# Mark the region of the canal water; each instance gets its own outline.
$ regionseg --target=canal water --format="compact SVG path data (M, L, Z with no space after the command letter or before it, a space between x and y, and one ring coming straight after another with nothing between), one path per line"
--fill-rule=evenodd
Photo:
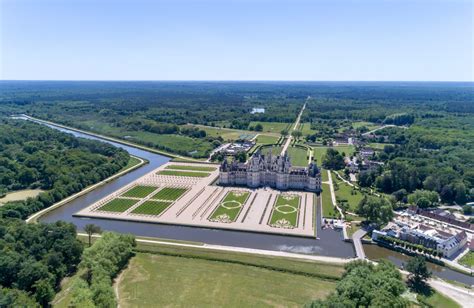
M81 230L86 224L93 223L100 226L104 230L134 234L138 236L144 236L180 240L201 242L211 244L260 249L316 255L350 258L355 257L355 252L352 244L343 241L342 232L329 229L318 229L318 239L304 238L266 234L214 229L133 222L119 221L95 218L84 218L74 217L73 214L115 191L169 161L167 157L125 145L113 142L93 136L54 126L40 123L79 137L102 141L124 149L131 154L146 159L149 163L98 188L42 216L39 221L48 222L54 222L60 220L71 222ZM407 262L410 257L394 251L375 245L363 245L367 256L370 260L387 259L399 266ZM452 270L448 268L429 263L430 269L436 277L453 280L470 285L474 284L473 277ZM321 221L319 216L317 221Z
M377 245L369 244L363 244L364 250L367 257L372 260L377 261L381 259L385 259L389 260L393 263L400 268L404 267L408 261L412 257L399 252L388 249ZM452 270L449 268L429 262L427 264L429 269L434 275L444 279L452 280L456 281L461 282L468 285L474 285L474 277Z

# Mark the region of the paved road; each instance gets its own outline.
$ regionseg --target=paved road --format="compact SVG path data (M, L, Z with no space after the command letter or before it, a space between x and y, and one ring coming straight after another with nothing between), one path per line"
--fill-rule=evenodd
M291 134L294 130L296 130L300 122L300 120L306 106L306 102L305 102L295 122L294 126L292 130L288 132L289 135L283 148L281 152L281 155L284 155L292 141L293 137ZM307 101L309 98L308 96L308 98Z
M359 229L354 233L352 237L354 246L356 250L356 254L359 259L364 259L366 258L364 250L362 244L361 239L365 236L367 232L365 230Z

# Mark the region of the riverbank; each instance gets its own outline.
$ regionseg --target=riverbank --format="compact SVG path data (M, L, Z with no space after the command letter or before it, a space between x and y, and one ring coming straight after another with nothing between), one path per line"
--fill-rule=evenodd
M131 166L107 178L76 193L40 211L33 214L26 219L26 223L36 223L40 217L51 211L52 211L64 205L81 196L86 194L91 191L113 180L134 170L149 162L141 158L131 155L130 157L139 161L138 163Z
M48 125L50 125L69 130L99 138L103 139L117 143L133 147L164 156L185 161L194 162L198 162L205 163L205 161L200 160L183 156L152 148L131 142L116 138L92 132L79 129L73 127L60 124L41 119L37 118L24 114L20 115L32 121L39 122Z

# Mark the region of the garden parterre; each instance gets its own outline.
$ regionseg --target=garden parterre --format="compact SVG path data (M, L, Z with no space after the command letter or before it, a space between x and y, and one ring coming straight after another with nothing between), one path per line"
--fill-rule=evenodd
M317 196L313 193L292 191L283 193L274 189L266 188L254 189L219 186L216 181L219 174L218 165L205 163L168 162L124 187L75 214L75 216L114 219L139 222L172 224L198 227L237 230L309 237L315 238L317 229L315 200ZM205 173L200 170L208 170L205 177L180 176L175 173ZM282 224L283 220L288 220L287 224ZM292 197L284 200L284 196Z

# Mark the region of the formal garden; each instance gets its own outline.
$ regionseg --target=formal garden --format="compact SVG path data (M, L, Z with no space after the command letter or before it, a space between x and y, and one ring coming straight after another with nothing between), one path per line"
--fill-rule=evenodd
M249 192L243 191L229 191L225 196L218 206L211 215L209 219L211 221L228 223L233 222L236 220L250 194Z
M294 228L298 226L298 221L300 202L301 197L299 195L291 194L282 194L278 195L274 204L269 223L270 226L278 228Z

